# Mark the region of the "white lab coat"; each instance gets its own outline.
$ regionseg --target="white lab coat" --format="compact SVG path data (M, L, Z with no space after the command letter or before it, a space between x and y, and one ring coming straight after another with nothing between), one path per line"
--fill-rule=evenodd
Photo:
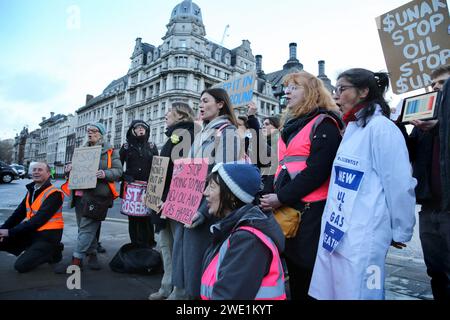
M415 189L416 181L412 176L407 149L401 131L387 118L382 115L379 106L366 127L357 126L355 122L349 123L333 164L330 186L321 227L321 235L310 288L308 294L317 299L384 299L384 270L385 260L391 241L406 242L411 239L415 222ZM343 235L335 248L331 239L338 239L342 231Z

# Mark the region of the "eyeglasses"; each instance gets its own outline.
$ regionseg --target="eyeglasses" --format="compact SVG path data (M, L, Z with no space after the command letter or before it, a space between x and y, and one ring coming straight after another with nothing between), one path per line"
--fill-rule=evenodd
M87 129L87 132L90 133L97 133L100 131L96 129Z
M342 85L344 86L340 86L336 87L333 91L333 94L338 95L343 94L341 93L348 89L350 88L354 88L356 86L346 85Z
M285 93L286 92L288 91L290 92L294 91L300 88L301 86L294 85L290 85L288 86L283 89Z

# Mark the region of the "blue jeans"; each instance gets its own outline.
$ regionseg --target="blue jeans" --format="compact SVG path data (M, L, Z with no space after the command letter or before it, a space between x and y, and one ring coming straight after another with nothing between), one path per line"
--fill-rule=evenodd
M450 212L445 212L433 209L428 209L423 207L419 214L419 226L420 236L427 272L431 279L431 286L433 294L435 300L450 301Z

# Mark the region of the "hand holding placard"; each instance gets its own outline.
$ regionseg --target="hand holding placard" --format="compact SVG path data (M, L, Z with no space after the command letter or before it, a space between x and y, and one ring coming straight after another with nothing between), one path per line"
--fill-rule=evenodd
M175 160L173 174L169 192L162 213L165 216L190 226L194 217L200 205L203 196L208 168L208 158L203 159L183 159Z

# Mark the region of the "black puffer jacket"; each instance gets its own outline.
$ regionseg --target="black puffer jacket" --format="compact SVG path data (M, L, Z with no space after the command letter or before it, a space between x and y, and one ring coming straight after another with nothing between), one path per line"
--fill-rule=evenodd
M149 130L146 130L146 134L142 137L136 137L133 132L133 126L141 122L145 127L149 127L143 120L134 120L131 124L129 129L127 132L127 142L121 148L119 152L122 164L126 163L126 170L123 175L123 181L132 182L135 180L148 181L152 164L153 156L158 156L158 151L156 145L152 142L148 142L149 136Z

